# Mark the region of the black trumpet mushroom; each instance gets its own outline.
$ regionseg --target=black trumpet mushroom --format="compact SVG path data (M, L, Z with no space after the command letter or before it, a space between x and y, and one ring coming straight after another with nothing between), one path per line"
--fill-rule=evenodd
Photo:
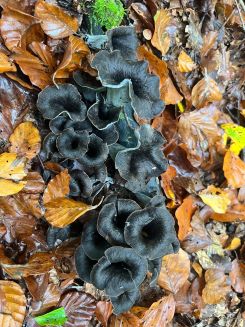
M79 245L76 250L75 253L75 263L77 272L79 276L82 280L86 282L91 283L91 279L90 276L92 269L97 262L96 260L93 260L88 257L85 253L83 248L82 245Z
M118 296L114 297L110 297L111 302L113 306L113 313L117 315L118 315L129 310L131 310L130 309L140 297L140 293L138 289L136 289L132 291L127 291Z
M93 183L89 176L82 170L74 169L76 170L71 171L70 176L71 176L70 185L70 196L79 196L85 198L89 197L92 193L93 189Z
M104 290L107 295L111 297L115 297L120 295L128 291L132 291L136 290L143 281L145 279L148 267L147 260L139 256L133 249L117 246L113 246L106 250L104 255L93 268L91 272L91 280L94 285L100 290Z

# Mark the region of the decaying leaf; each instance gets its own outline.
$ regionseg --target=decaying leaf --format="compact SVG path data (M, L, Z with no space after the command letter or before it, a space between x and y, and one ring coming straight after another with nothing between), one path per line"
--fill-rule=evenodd
M19 156L22 156L27 158L30 160L36 156L39 153L41 145L41 138L38 130L34 125L32 122L25 122L20 124L15 128L15 129L12 135L10 136L9 141L11 142L11 146L9 147L9 151L13 153L15 153Z
M239 155L240 151L244 148L245 148L245 128L242 126L232 123L226 123L228 124L224 124L221 126L225 132L226 136L232 140L232 143L230 147L230 151L234 152L235 154Z
M228 150L225 155L224 159L223 168L224 174L227 180L229 186L233 187L234 188L239 188L245 186L245 163L235 154L232 151Z
M208 105L210 103L217 101L221 101L222 97L222 94L217 84L212 78L207 75L205 75L205 77L198 82L193 88L191 94L192 98L192 102L195 107L199 109L204 107Z
M48 72L51 74L55 70L56 66L56 60L52 53L51 52L50 47L42 42L32 41L29 46L34 53L35 53L48 69Z
M231 280L231 284L235 291L239 293L244 293L245 291L245 264L237 259L235 259L232 263L232 269L229 275Z
M162 267L159 275L158 282L159 285L166 290L171 292L175 294L184 284L188 278L190 271L190 261L187 253L180 248L179 253L175 254L170 254L163 257L162 263Z
M135 315L133 313L127 312L122 314L115 316L117 315L112 315L109 322L109 326L107 327L133 327L131 326L137 327L141 327L140 319Z
M183 73L187 73L192 71L192 70L196 68L196 65L191 58L186 52L182 50L179 55L178 58L178 70Z
M38 0L35 7L35 16L41 20L41 24L42 28L47 35L54 39L64 38L73 34L77 32L78 28L78 20L65 13L61 8L54 5L48 3L43 0Z
M231 290L227 277L222 270L218 269L209 269L205 272L205 276L206 284L204 290L203 288L202 297L203 299L206 304L218 304L221 300L225 299L226 296Z
M96 308L95 313L97 318L101 323L103 327L107 327L108 321L110 317L112 314L112 306L111 302L105 301L100 301L96 304Z
M175 302L174 297L172 294L168 294L170 295L164 297L158 301L152 304L150 308L146 311L142 319L141 319L143 327L147 327L158 326L166 327L172 320L174 315L175 309Z
M26 299L23 291L17 283L10 281L1 280L0 283L0 326L7 327L22 327L23 322L25 317L26 307Z
M216 187L212 185L209 185L208 188L199 193L199 195L204 203L211 207L215 213L226 213L227 209L231 202L229 195L225 190Z
M0 73L11 72L16 72L16 67L13 62L11 62L10 58L4 53L0 51Z
M68 195L69 191L70 176L67 169L65 169L54 177L48 184L43 196L43 203L46 204L49 202L58 198L62 198Z
M172 180L177 176L177 173L175 168L171 166L168 166L167 171L162 174L161 175L161 185L163 189L165 194L166 194L167 198L172 199L175 203L175 195L172 184Z
M153 36L151 40L152 45L161 51L162 55L165 55L168 51L170 46L171 40L170 36L167 30L167 29L171 23L171 17L168 10L164 9L160 9L162 10L158 10L156 14L154 19L155 21L155 28Z

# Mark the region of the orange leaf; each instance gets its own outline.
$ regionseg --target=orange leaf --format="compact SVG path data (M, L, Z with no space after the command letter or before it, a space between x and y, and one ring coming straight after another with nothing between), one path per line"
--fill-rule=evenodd
M66 13L60 8L54 5L48 3L42 0L37 0L35 8L35 16L41 20L41 25L44 32L53 39L57 39L64 38L73 34L77 32L79 25L78 20L72 17Z
M145 312L144 316L141 320L143 323L142 327L151 327L156 326L167 327L168 325L172 320L174 315L175 309L175 302L174 298L172 294L168 294L170 295L164 297L158 301L152 304L150 308Z
M38 130L34 125L32 122L25 122L18 125L10 137L9 140L11 142L11 146L9 148L9 152L15 153L19 156L25 157L29 159L29 160L33 158L39 153L41 145L41 138Z
M13 80L17 82L24 87L30 90L33 90L35 87L21 79L18 75L18 71L17 73L14 73L8 72L4 74L8 75L6 76Z
M245 291L245 264L240 261L236 259L232 262L232 269L229 275L230 275L231 282L232 286L236 292L240 293L244 293Z
M217 304L222 301L231 290L227 277L222 270L218 269L208 269L205 273L205 278L206 284L204 290L203 288L202 297L203 299L206 304Z
M31 50L37 55L40 59L49 69L49 71L50 73L54 71L56 67L56 61L51 52L49 47L45 44L40 42L32 42L30 45Z
M179 253L167 255L163 258L162 263L162 267L159 276L158 282L159 286L170 292L174 293L174 294L178 292L180 288L184 285L189 276L190 270L190 261L187 253L181 249L180 249Z
M36 23L28 27L21 37L21 42L20 47L25 50L27 50L27 47L33 42L40 42L44 41L45 37L45 35L41 27L40 23Z
M151 42L154 47L161 51L162 55L165 55L169 49L171 40L168 31L167 33L167 28L171 23L171 17L168 10L162 9L158 10L154 18L155 22L155 29Z
M15 64L11 62L9 58L5 53L1 52L0 53L0 73L9 72L15 72L17 70Z
M89 49L83 40L80 38L73 35L69 37L69 43L64 54L64 56L62 61L53 75L53 81L57 78L69 78L71 72L72 72L80 67L82 59L86 57L89 53Z
M175 197L174 190L172 185L172 181L177 175L176 169L172 166L168 166L167 171L162 174L161 175L161 184L165 194L166 194L167 198L171 199L174 201L175 201Z
M46 64L43 62L37 57L33 55L29 52L20 48L15 48L13 58L15 61L20 67L23 73L27 75L30 79L32 83L42 89L51 84L52 84L52 80L51 79L49 70Z
M111 302L105 301L99 301L96 306L96 308L95 313L97 318L101 323L103 327L106 327L109 319L112 314L112 306Z
M217 221L224 222L243 221L245 221L245 205L243 204L237 204L233 205L229 208L228 208L227 212L223 214L215 213L215 212L211 214L211 218Z
M117 316L113 314L110 320L109 327L140 327L140 321L138 317L133 314L129 312L128 312Z
M0 309L1 307L0 316L0 326L5 327L22 327L25 316L26 308L26 299L23 291L20 286L16 283L11 281L7 281L1 280L0 283Z
M191 58L186 52L182 50L179 55L178 58L178 70L181 72L185 73L190 72L197 67L196 66L196 65Z
M240 188L244 186L245 186L245 163L240 159L238 155L234 154L235 153L229 150L228 150L225 155L224 159L223 168L224 174L228 182L228 185L232 187L233 188Z
M221 101L222 97L222 93L221 93L217 84L214 80L207 75L197 83L193 88L191 94L192 98L192 102L195 107L199 109L204 107L210 103L216 101Z
M51 201L56 199L64 197L68 195L69 191L70 176L67 169L65 169L65 170L56 175L48 184L43 196L43 203L46 204Z
M176 218L177 218L179 229L178 233L178 237L180 241L183 241L191 229L191 225L190 225L192 217L197 208L196 202L194 197L190 194L189 196L185 198L183 202L178 208L175 213Z

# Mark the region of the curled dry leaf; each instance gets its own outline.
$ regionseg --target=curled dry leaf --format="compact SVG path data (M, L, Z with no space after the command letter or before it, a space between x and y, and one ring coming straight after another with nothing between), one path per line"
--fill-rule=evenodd
M154 19L155 21L155 28L153 36L151 40L152 45L160 51L161 51L162 55L165 55L168 51L170 46L171 40L170 36L167 30L171 23L171 17L168 10L164 9L161 9L157 11L157 12Z
M108 321L110 317L112 314L112 306L111 302L105 301L99 301L98 303L97 301L95 313L97 318L101 323L103 327L107 327Z
M222 189L216 187L212 185L209 185L208 188L199 193L199 195L204 203L211 207L215 213L226 213L227 209L231 202L228 192Z
M183 203L179 206L175 213L175 215L177 219L179 228L178 235L179 240L182 241L187 235L190 232L191 228L191 219L193 215L197 208L197 205L195 199L192 195L189 195L188 197L184 199Z
M24 161L23 159L18 159L16 154L14 153L4 153L0 154L0 196L4 196L11 195L17 193L24 188L26 182L21 180L26 176L26 174L24 170L25 166Z
M232 263L232 269L229 275L231 280L231 284L234 290L239 293L244 293L245 291L245 264L237 259L235 259Z
M190 261L187 253L180 248L179 253L175 254L170 254L163 257L162 263L162 267L159 275L158 282L159 286L170 292L176 294L179 290L184 284L188 278L190 271Z
M30 43L30 47L31 49L40 59L48 68L49 72L51 73L55 70L56 66L56 61L54 57L51 52L50 47L45 44L41 42L34 41Z
M35 16L41 20L41 25L44 32L49 36L54 39L59 39L67 37L77 32L79 25L77 19L72 17L66 13L59 7L48 3L43 0L37 0L35 8Z
M17 70L15 64L11 62L11 61L8 56L4 53L0 51L0 73L11 72L15 72Z
M245 186L245 163L240 159L238 155L234 154L232 151L228 150L225 155L224 159L223 168L224 174L227 180L229 186L233 188L240 188L244 186Z
M208 269L205 273L205 278L206 284L204 288L202 293L202 297L205 303L208 304L217 304L222 301L231 290L227 277L222 270L218 269Z
M161 185L167 197L173 201L173 204L175 204L176 197L174 191L173 184L172 186L172 181L177 175L176 169L174 167L170 166L168 166L167 171L162 174L161 175Z
M1 307L0 316L0 326L7 327L22 327L23 322L25 317L26 307L26 299L23 291L20 286L16 283L11 281L7 281L1 280L0 283L0 309Z
M9 140L11 142L11 146L9 147L9 151L13 153L15 153L19 156L27 157L30 161L32 159L39 153L41 145L41 138L39 132L39 131L34 125L32 122L25 122L18 125L10 137Z
M216 82L211 78L207 75L193 87L191 94L192 98L192 102L195 107L199 109L202 108L215 101L221 101L222 97L222 94Z
M41 27L40 23L35 23L28 27L21 37L20 47L24 50L28 50L28 46L33 42L40 42L44 41L45 37L45 35Z
M131 326L137 327L141 327L140 319L132 313L128 312L122 314L115 316L117 315L112 315L109 322L109 327L133 327Z
M142 319L141 318L142 323L142 327L149 327L156 326L167 327L168 325L172 320L174 315L175 309L175 302L174 298L172 294L168 294L170 295L164 297L158 301L152 304L150 308L146 311Z
M44 192L43 199L43 203L46 204L49 202L58 198L62 198L66 196L69 192L70 176L67 169L65 169L54 177L48 184L47 187Z
M186 52L182 50L179 55L178 58L178 70L183 73L187 73L192 71L192 70L196 68L196 65L191 58Z

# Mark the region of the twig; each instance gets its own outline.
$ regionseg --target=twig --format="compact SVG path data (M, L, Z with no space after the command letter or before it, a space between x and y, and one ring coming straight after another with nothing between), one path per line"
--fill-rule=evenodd
M245 29L245 23L244 23L242 15L239 4L238 4L237 0L235 0L236 5L238 10L241 22L243 26L244 31ZM245 8L243 7L244 5L241 0L239 0L239 2L243 9Z

